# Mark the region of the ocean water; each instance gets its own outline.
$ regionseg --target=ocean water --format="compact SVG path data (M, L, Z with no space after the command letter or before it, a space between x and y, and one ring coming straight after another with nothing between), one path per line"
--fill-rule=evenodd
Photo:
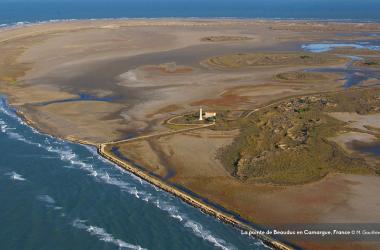
M366 0L362 1L356 0L75 0L0 0L0 24L6 25L21 22L33 22L62 19L116 18L132 18L193 17L209 17L213 18L228 17L242 18L297 19L321 19L375 21L380 21L380 1L376 0Z
M71 143L41 134L24 124L7 105L5 97L0 97L0 250L46 249L172 249L268 249L260 241L243 234L237 229L223 223L182 202L177 198L158 189L99 157L94 148ZM190 18L194 17L213 18L231 17L236 18L301 19L328 19L344 21L365 21L376 22L380 21L380 1L376 0L235 0L56 0L0 0L0 28L12 25L59 20L109 18Z
M0 98L0 248L4 250L40 249L68 249L72 250L97 249L261 249L268 249L260 241L243 234L237 229L199 211L171 195L160 190L99 157L94 148L71 143L38 133L22 122L8 106L5 99Z

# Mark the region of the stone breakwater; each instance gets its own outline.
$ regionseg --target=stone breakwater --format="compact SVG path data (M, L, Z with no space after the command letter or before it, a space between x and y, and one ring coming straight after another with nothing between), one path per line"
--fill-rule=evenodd
M259 234L256 229L247 224L240 221L233 216L220 211L213 207L202 202L188 194L174 187L169 185L163 181L123 161L109 153L105 149L107 144L101 144L98 148L98 153L103 157L119 166L137 176L152 184L161 189L174 195L178 197L187 203L201 210L205 213L215 217L220 220L224 222L232 225L238 228L251 233L256 237L261 240L267 245L276 249L283 250L290 250L294 248L283 243L277 240L265 235Z

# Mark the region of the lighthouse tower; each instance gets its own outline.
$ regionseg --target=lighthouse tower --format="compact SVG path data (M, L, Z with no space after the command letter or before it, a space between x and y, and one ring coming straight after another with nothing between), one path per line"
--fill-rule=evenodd
M203 113L202 108L200 108L199 115L199 120L202 121L203 119Z

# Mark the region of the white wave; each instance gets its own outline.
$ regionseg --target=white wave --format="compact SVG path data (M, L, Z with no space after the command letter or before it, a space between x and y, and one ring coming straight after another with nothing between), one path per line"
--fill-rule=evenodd
M13 118L15 119L22 124L26 125L25 124L24 121L18 116L16 114L9 106L6 101L4 97L3 99L0 95L0 108L1 112L2 112L8 116Z
M24 177L17 173L13 171L9 173L4 174L8 176L9 176L11 180L21 181L25 181L26 179Z
M133 188L132 194L137 198L139 199L140 198L139 193L139 191L135 188Z
M32 127L27 125L17 114L15 110L8 105L6 98L0 95L0 111L9 117L16 120L18 123L24 126L26 126L35 134L43 135L39 132L39 131ZM61 143L62 140L58 138L54 138L53 136L47 134L43 134L46 137L48 137L44 140L48 140L48 138L53 139L55 139L56 142ZM11 128L14 129L16 128Z
M53 209L54 210L63 210L63 207L59 206L56 206L56 201L50 196L45 194L43 195L39 195L36 197L37 199L38 200L44 203L45 203L46 207L49 208Z
M21 26L22 26L29 23L30 22L23 22L19 21L21 22L16 22L16 25Z
M265 244L263 241L259 240L253 244L257 245L256 246L262 247L273 250L273 248Z
M62 167L69 169L75 169L75 167L71 165L65 165Z
M180 222L184 222L184 227L191 228L195 235L211 243L215 246L222 249L235 249L237 248L225 242L225 241L215 236L210 232L202 227L200 224L189 219L183 214L180 213L178 207L167 202L161 201L156 197L149 193L145 191L139 190L134 186L132 186L128 183L111 176L107 172L99 173L97 171L93 170L93 176L95 171L96 173L96 177L104 181L109 184L117 186L122 190L127 192L133 195L137 198L155 205L158 208L163 211L165 211L173 218Z
M216 247L226 250L232 250L237 249L236 247L215 236L208 230L204 229L202 225L190 219L185 215L181 213L177 207L168 203L169 202L162 201L155 199L152 203L157 207L162 210L168 212L169 215L183 224L187 228L191 229L194 234L202 239L211 243Z
M183 218L179 215L174 215L176 214L170 216L180 221L183 221Z
M94 170L92 171L91 172L91 176L92 175L105 182L105 183L119 187L121 190L126 192L134 196L139 199L148 200L151 195L145 191L139 190L134 186L130 184L115 177L110 176L107 171L102 172L98 172Z
M161 210L168 212L169 216L177 220L182 223L185 227L190 228L195 235L211 243L216 247L223 249L235 249L237 248L227 243L223 240L215 236L210 232L202 227L199 223L193 221L187 218L188 217L180 212L178 207L169 203L170 202L163 201L151 194L145 191L138 190L136 186L132 186L128 183L118 179L106 172L100 173L93 171L97 173L95 177L99 178L109 184L117 186L122 190L127 192L133 195L137 198L154 205ZM91 152L97 152L88 146L88 150ZM161 192L161 190L152 185L156 191ZM140 178L137 179L141 180Z
M152 196L152 195L148 193L140 199L144 200L142 201L149 202L151 200Z
M15 132L11 132L8 130L7 129L6 134L7 134L9 138L24 142L28 144L35 145L37 145L37 143L35 143L27 139L23 136L20 134Z
M12 129L14 128L9 128L7 123L5 121L1 120L0 121L0 129L2 133L5 133L11 129Z
M235 249L235 247L228 245L225 241L218 238L205 229L199 224L187 218L184 214L180 213L178 207L172 205L168 202L159 200L159 198L146 191L140 190L135 186L118 178L118 176L110 175L107 171L103 171L98 169L95 170L92 164L86 162L79 159L78 155L74 153L70 147L65 141L53 139L51 140L47 139L52 137L45 138L44 144L35 143L27 139L20 134L7 130L8 135L21 141L41 147L49 152L57 154L62 161L69 163L69 165L63 166L69 168L76 167L87 172L91 176L98 180L118 187L122 190L132 195L136 198L155 205L160 209L167 212L169 216L177 220L186 227L191 229L194 234L211 243L215 246L224 249ZM142 249L141 247L131 245L115 238L105 232L102 228L92 227L85 225L83 221L76 220L74 224L78 227L83 227L92 234L98 236L101 240L111 242L117 245L121 248L128 248L128 246L138 247L133 249ZM162 190L149 184L140 178L128 172L122 170L116 165L110 162L97 154L96 149L87 145L86 147L89 151L101 161L115 167L121 175L128 174L128 176L136 180L141 184L151 186L156 192L163 193ZM48 207L58 210L62 210L62 207L55 206L55 200L51 197L47 195L41 195L36 197L41 201L46 203ZM0 104L1 110L11 116L14 114L5 109L4 102ZM166 196L167 199L172 199L171 196ZM38 130L34 132L39 134Z
M97 149L91 146L85 145L84 147L91 153L92 153L94 157L102 162L114 167L114 169L118 171L119 173L123 175L127 175L131 178L137 181L142 185L144 185L152 187L152 185L147 182L139 177L129 172L124 170L114 163L101 156L97 153ZM162 191L154 186L153 186L156 190L157 191Z
M90 173L90 175L98 176L92 165L83 161L79 160L78 157L67 145L62 147L55 147L48 145L50 146L44 146L43 148L49 152L56 153L62 161L69 163L71 165L66 165L63 167L68 168L72 168L75 166L79 167L80 169L85 170Z
M7 125L0 125L1 132L4 133L6 132Z
M43 146L39 143L34 142L26 138L22 135L16 132L13 132L17 129L16 128L10 127L8 125L4 120L0 120L0 128L1 132L6 134L9 138L24 142L28 144L33 145L40 147L42 147ZM3 107L5 106L0 104L0 108L2 112L9 116L14 117L10 114L12 113L7 113L8 111ZM18 120L19 123L22 120Z
M77 155L68 147L61 147L61 148L50 146L45 147L46 151L57 153L60 157L61 160L71 164L64 167L68 168L72 168L72 166L76 166L80 169L86 171L91 176L99 180L111 185L118 186L122 190L127 192L133 195L137 198L142 198L139 196L143 195L146 196L146 193L143 191L137 190L136 187L131 186L130 184L115 177L111 177L107 171L95 170L92 164L79 160ZM95 153L91 147L85 147Z
M51 205L56 203L54 199L51 196L47 195L39 195L38 194L37 199L43 202Z
M0 24L0 28L3 29L12 29L20 27L34 26L49 23L65 22L69 22L74 21L79 19L50 19L52 20L40 21L33 22L25 21L20 21L7 24Z
M49 155L45 156L42 156L44 155L40 156L40 158L45 159L58 159L58 157L52 156L47 156Z
M8 130L7 135L12 139L17 139L15 140L21 141L27 144L39 147L39 148L43 147L43 145L39 143L34 142L26 138L20 134L15 132L9 132Z
M98 175L97 171L94 170L90 175L94 176L95 177L99 176Z
M233 246L228 244L222 239L218 238L214 236L207 230L203 229L202 225L200 225L200 224L190 220L189 220L185 222L185 227L190 228L196 235L213 244L214 246L224 250L237 249L237 248Z
M85 220L84 220L77 219L73 221L73 226L76 228L84 230L88 232L92 235L97 237L100 240L109 243L111 243L119 247L119 249L132 249L141 250L145 249L138 245L134 245L126 242L120 239L118 239L114 238L111 234L105 231L105 229L95 226L91 225L87 225Z

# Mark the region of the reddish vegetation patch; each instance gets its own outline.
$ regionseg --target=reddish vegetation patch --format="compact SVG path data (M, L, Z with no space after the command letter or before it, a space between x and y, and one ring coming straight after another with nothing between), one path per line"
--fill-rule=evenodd
M220 98L212 99L205 99L201 100L191 103L192 106L198 106L202 105L211 106L215 105L216 106L227 106L234 105L240 103L242 103L248 101L248 97L236 95L234 94L224 94L226 95L222 95Z
M155 72L163 74L179 74L190 73L194 70L190 67L180 66L173 68L165 66L149 66L145 68L148 71Z

